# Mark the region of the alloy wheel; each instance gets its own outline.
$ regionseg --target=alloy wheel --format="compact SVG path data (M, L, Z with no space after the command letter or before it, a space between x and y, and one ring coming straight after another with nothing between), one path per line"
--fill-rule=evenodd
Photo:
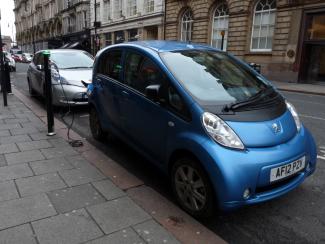
M205 184L197 170L192 167L188 165L181 165L176 171L174 177L175 188L178 195L183 204L192 211L199 211L205 207L206 203L207 196L207 192Z

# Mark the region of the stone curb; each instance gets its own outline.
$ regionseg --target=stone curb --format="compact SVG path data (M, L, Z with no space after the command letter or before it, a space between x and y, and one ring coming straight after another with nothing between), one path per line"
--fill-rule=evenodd
M91 144L74 131L70 129L70 137L74 139L83 140L84 146L80 148L75 148L81 155L97 168L116 185L125 191L129 197L133 200L155 219L160 224L167 230L174 235L177 239L183 243L192 244L196 244L203 243L207 244L211 243L216 244L227 243L213 232L207 228L157 192L150 188L144 185L144 182L136 177ZM45 110L38 104L33 101L30 97L26 96L13 87L13 94L20 100L37 116L46 124L47 120ZM58 135L68 141L67 134L67 126L59 120L55 118L55 130Z

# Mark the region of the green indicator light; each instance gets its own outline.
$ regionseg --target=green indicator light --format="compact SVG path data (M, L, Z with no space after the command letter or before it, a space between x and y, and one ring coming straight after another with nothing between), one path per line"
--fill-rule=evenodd
M46 50L42 52L44 54L42 55L49 56L50 56L50 51L48 50Z

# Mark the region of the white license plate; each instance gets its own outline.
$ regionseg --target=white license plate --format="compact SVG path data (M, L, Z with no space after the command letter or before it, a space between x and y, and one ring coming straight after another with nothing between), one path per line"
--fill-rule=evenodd
M285 165L271 169L270 176L270 182L276 181L287 177L292 175L298 172L304 168L305 166L305 156L303 156L303 157L299 159Z

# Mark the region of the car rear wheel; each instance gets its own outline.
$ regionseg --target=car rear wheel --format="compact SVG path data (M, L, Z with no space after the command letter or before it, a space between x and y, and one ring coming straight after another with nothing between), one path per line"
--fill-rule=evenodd
M27 82L28 80L28 84L29 94L32 96L36 95L35 91L32 87L30 80L28 78Z
M91 107L90 109L90 113L89 120L91 132L94 139L101 141L105 139L107 135L107 133L103 131L102 127L99 120L97 112L95 108Z
M173 166L171 174L171 184L175 195L178 202L182 208L193 216L199 218L204 218L211 217L214 213L216 208L215 201L214 192L211 184L205 171L202 167L198 161L193 158L188 157L184 157L175 161Z

